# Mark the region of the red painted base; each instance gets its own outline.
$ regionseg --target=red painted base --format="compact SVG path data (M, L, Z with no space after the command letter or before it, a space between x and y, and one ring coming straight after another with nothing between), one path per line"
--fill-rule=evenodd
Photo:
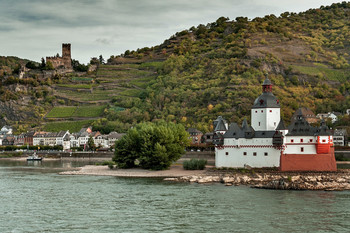
M330 153L326 154L281 154L280 161L280 171L336 171L337 169L336 162L334 154L334 149L332 146L330 149Z

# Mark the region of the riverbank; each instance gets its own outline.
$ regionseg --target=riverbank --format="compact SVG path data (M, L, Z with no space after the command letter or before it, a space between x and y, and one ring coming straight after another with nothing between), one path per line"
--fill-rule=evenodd
M341 169L336 172L290 172L286 173L271 169L255 169L251 170L239 169L231 169L223 170L210 166L203 170L184 170L182 166L178 164L170 167L170 169L161 171L153 171L141 169L109 169L108 166L98 166L88 165L77 169L77 170L61 172L60 175L84 175L105 176L128 177L144 177L142 178L153 177L164 178L165 181L198 183L199 184L222 183L228 186L246 185L255 188L293 190L350 190L350 169Z
M88 175L105 176L128 177L153 178L151 177L170 178L177 178L185 176L200 176L200 175L204 176L206 171L204 170L184 170L182 165L173 165L170 169L166 170L156 171L147 170L134 168L135 169L111 169L107 166L102 166L88 165L77 169L77 170L73 171L67 171L59 173L61 175Z
M177 178L167 178L164 180L172 181L189 182L202 184L219 182L229 186L247 185L253 188L268 189L293 190L318 190L335 191L350 190L350 169L341 169L336 172L293 172L265 171L261 170L257 171L253 170L235 170L227 171L211 169L207 171L204 176L185 176Z

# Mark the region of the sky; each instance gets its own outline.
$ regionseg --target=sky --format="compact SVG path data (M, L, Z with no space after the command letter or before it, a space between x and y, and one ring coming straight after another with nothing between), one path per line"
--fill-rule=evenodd
M227 17L232 20L241 15L250 19L271 14L278 16L284 12L301 12L313 8L318 8L322 5L326 6L340 1L316 0L203 0L0 0L0 56L15 56L40 62L41 57L51 56L62 53L61 43L71 43L72 58L84 63L89 62L91 57L98 57L101 53L106 60L112 55L119 55L127 50L135 50L139 48L157 46L176 33L191 27L214 22L221 16Z

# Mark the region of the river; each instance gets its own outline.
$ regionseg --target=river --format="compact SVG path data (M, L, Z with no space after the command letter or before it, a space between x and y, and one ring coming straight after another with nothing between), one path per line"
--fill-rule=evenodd
M316 232L350 232L350 191L337 192L315 191L291 191L254 189L244 186L232 186L228 187L220 184L201 185L197 184L165 182L160 179L103 177L93 176L64 176L56 174L60 169L83 165L77 162L44 162L40 164L28 164L24 162L11 162L0 160L0 196L1 200L0 211L0 232Z

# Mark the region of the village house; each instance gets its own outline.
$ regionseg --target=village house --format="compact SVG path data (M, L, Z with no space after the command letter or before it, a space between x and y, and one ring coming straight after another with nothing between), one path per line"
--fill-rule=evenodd
M56 140L55 145L57 145L62 146L63 144L63 139L67 136L65 135L69 135L69 130L65 131L61 131L56 134Z
M33 131L25 133L24 138L24 145L34 146L33 145L33 138L35 133L36 132Z
M346 146L347 144L347 131L344 129L336 129L335 131L334 129L333 138L333 142L335 146Z
M116 141L121 139L125 134L126 133L119 133L112 131L114 132L110 132L107 136L108 144L107 142L107 147L114 147Z
M192 141L190 143L193 145L199 145L201 143L201 139L203 135L204 134L200 131L194 128L188 128L186 131L188 132L190 136L189 135L189 139Z
M10 146L14 145L15 141L15 137L12 135L6 135L2 140L2 145L5 146Z
M292 121L298 120L297 119L297 113L301 113L304 119L310 124L316 123L319 122L320 119L316 117L316 116L310 109L305 107L301 107L294 113L292 117Z
M5 135L9 134L7 135L12 135L13 131L12 127L7 125L6 125L2 127L0 131L0 135Z
M338 117L341 116L341 113L337 112L329 112L327 113L320 113L316 115L317 118L325 120L330 119L331 119L331 122L334 123L337 121L338 121Z
M33 146L45 145L45 144L44 141L45 143L44 137L47 133L48 132L44 132L40 131L41 132L35 132L33 136Z

